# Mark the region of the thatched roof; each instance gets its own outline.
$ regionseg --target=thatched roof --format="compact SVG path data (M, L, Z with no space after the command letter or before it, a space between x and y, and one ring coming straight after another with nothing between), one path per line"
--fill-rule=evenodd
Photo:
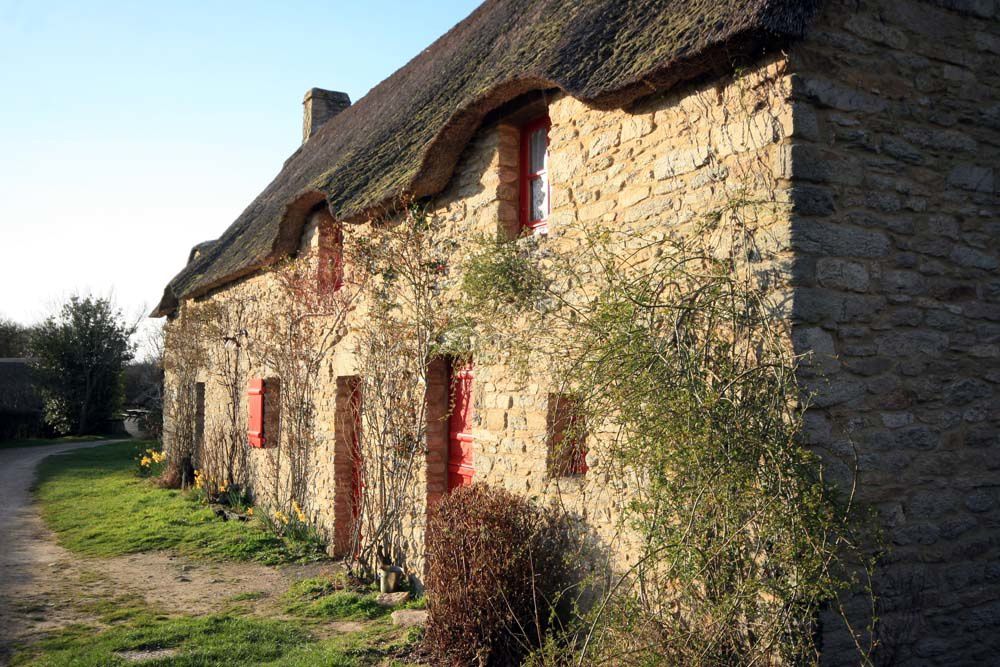
M778 44L801 34L817 0L487 0L476 11L352 106L330 120L288 159L279 174L214 244L201 251L169 285L154 315L169 314L181 299L200 295L283 257L296 247L307 214L325 200L335 219L355 222L374 212L391 210L402 195L418 198L434 195L446 186L462 150L489 111L531 90L557 88L597 108L621 107L655 91L731 66L733 57Z

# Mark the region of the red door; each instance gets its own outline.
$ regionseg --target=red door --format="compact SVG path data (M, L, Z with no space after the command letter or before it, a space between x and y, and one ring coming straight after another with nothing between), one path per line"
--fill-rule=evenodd
M472 361L464 364L452 366L450 382L452 395L452 408L449 421L448 489L471 485L474 472L474 441L472 433L472 425L473 411L472 406L473 368Z

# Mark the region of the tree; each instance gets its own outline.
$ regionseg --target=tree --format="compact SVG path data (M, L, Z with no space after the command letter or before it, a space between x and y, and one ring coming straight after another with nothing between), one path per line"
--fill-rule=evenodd
M47 423L59 432L82 434L97 432L121 405L123 387L122 375L124 368L133 358L135 347L131 340L137 325L126 323L120 310L109 299L73 296L58 312L39 325L31 341L31 352L39 373Z
M0 316L0 358L15 358L28 356L29 351L29 345L31 329L12 320Z

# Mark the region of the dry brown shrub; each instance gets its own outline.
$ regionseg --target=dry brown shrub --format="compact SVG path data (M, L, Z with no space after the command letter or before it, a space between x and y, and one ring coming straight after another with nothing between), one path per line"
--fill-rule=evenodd
M572 535L566 517L554 509L544 508L504 489L479 484L454 490L433 509L429 523L427 543L427 588L429 620L425 636L425 647L432 655L434 665L517 665L524 656L545 643L549 630L559 622L560 611L566 607L574 575L570 554L574 552Z

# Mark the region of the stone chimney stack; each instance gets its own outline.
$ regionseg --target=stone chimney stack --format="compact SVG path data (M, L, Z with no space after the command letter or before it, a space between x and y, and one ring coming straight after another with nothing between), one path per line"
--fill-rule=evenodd
M351 105L350 97L345 93L317 88L312 88L305 95L303 102L304 109L303 118L303 144L326 122Z

